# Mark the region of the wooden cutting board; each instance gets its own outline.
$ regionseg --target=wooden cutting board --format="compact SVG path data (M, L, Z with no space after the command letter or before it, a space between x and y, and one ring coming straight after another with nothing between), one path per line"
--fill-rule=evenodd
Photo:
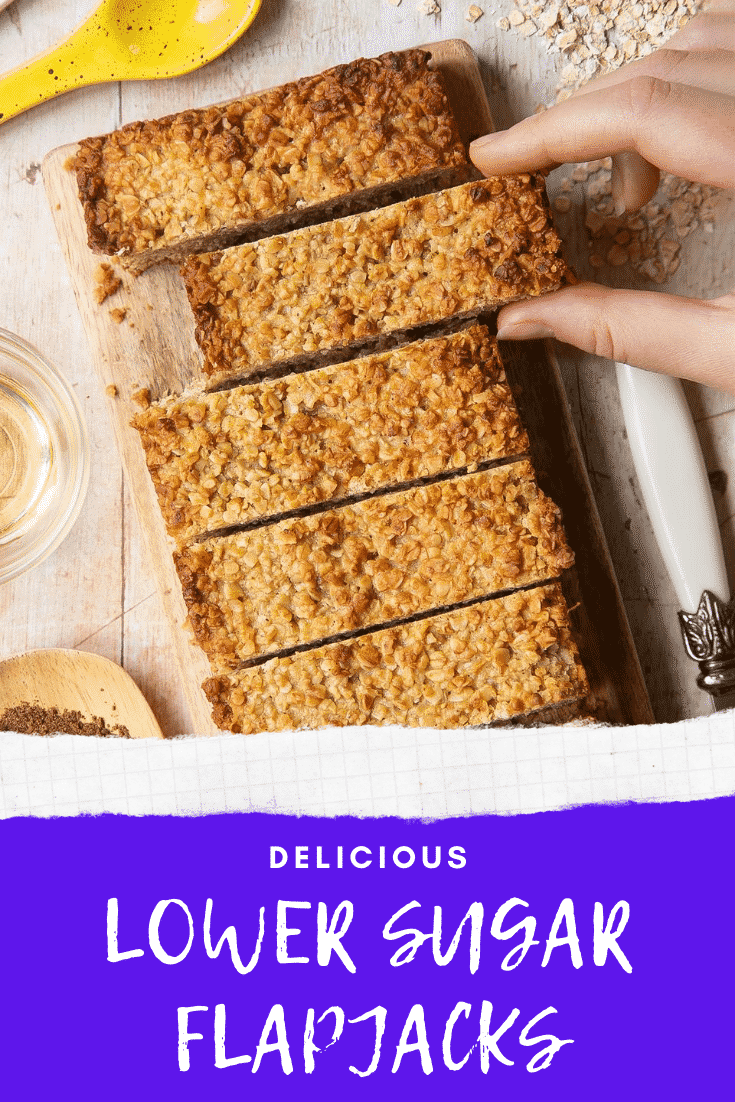
M95 274L103 258L88 249L82 209L70 165L77 146L71 145L53 150L43 161L43 178L71 280L93 354L101 386L108 390L116 436L172 634L174 647L197 733L217 733L200 685L210 674L209 664L183 627L186 611L163 523L137 432L128 425L137 408L130 398L139 388L148 387L152 400L186 387L201 377L201 358L194 336L194 323L177 268L160 264L136 278L122 272L123 286L101 306L95 301ZM646 723L654 720L557 368L542 345L523 346L513 345L509 372L520 410L534 444L533 454L542 487L561 505L578 565L564 581L575 632L592 686L591 704L596 715L609 722ZM475 56L467 42L452 40L425 46L443 75L462 137L466 142L492 129L490 111ZM110 310L125 310L124 319L116 323Z

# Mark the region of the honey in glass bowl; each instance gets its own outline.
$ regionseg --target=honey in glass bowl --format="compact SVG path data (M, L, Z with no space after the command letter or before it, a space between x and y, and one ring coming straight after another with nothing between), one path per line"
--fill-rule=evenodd
M0 581L10 580L45 559L68 534L83 504L89 477L89 446L83 418L73 393L61 375L41 354L20 338L0 328Z

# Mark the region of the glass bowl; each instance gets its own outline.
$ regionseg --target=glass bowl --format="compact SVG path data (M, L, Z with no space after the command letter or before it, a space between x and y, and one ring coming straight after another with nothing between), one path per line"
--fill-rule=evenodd
M88 487L90 466L89 445L85 424L75 396L59 372L34 348L17 336L0 328L0 582L8 581L41 562L56 549L70 531L80 512Z

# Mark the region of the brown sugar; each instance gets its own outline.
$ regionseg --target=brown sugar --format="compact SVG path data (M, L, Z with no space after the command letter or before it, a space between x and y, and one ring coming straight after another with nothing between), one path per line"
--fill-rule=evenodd
M102 718L97 716L87 717L77 710L60 710L54 707L48 708L26 702L22 702L5 710L0 718L0 731L11 731L28 734L49 735L59 733L99 737L115 737L130 738L129 729L123 725L108 726Z

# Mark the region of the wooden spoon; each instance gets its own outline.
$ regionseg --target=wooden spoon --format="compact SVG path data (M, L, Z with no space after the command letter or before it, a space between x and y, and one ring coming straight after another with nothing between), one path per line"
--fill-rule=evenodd
M117 664L103 657L82 651L58 649L43 649L29 652L0 662L0 716L8 709L26 703L60 711L78 711L86 722L100 717L111 730L123 725L133 738L163 738L162 732L145 698L131 677Z
M166 4L156 0L103 0L95 12L64 41L0 79L0 123L44 101L74 88L108 82L173 77L193 71L219 56L243 34L253 21L260 7L261 0L176 0Z

